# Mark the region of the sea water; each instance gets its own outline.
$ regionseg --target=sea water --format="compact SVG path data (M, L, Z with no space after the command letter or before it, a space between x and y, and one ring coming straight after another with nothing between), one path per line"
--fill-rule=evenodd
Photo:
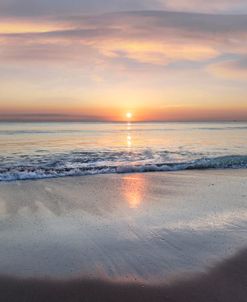
M85 123L66 122L62 123L0 123L0 181L6 181L84 175L88 175L108 173L122 173L158 171L173 171L191 169L204 169L247 168L247 123L241 122L203 123L98 123Z

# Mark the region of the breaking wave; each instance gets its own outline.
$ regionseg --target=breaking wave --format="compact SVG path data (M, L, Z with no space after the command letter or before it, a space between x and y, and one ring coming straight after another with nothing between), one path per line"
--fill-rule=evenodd
M129 162L113 162L106 164L101 164L94 159L93 165L91 161L92 158L83 162L75 161L69 165L65 158L62 160L54 160L49 162L42 160L38 163L18 164L8 163L0 166L0 181L8 181L21 180L36 179L53 178L71 176L76 176L119 173L139 173L150 172L173 171L209 169L236 169L247 168L247 155L236 155L232 156L210 157L203 157L195 160L176 162L141 163Z

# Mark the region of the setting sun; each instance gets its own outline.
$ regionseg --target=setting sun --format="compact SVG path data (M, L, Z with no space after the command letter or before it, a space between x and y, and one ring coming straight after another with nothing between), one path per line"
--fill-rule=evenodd
M131 112L127 112L129 113L126 113L126 117L129 119L133 118L131 117L133 116Z

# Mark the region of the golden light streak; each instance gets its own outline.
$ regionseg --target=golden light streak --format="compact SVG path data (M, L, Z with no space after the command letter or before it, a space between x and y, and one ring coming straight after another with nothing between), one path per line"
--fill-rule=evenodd
M130 134L128 134L127 137L127 145L129 148L132 147L132 138Z
M133 209L137 209L141 204L142 200L143 200L146 189L146 180L145 176L142 175L144 174L137 174L134 176L124 176L123 179L123 183L122 190L128 204L129 208Z
M0 34L14 34L14 33L18 34L23 33L40 33L58 30L59 29L67 29L71 27L69 25L52 22L46 21L35 21L37 22L30 20L31 21L25 20L7 20L9 19L0 21Z

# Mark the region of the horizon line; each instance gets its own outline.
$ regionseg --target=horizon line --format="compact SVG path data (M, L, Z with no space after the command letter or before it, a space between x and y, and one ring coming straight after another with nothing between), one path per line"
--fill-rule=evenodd
M139 120L131 120L133 121L127 120L1 120L0 118L0 123L201 123L206 123L213 122L218 123L233 122L231 123L238 122L247 122L247 119L227 119L221 120L217 119L201 120L145 120L147 121Z

